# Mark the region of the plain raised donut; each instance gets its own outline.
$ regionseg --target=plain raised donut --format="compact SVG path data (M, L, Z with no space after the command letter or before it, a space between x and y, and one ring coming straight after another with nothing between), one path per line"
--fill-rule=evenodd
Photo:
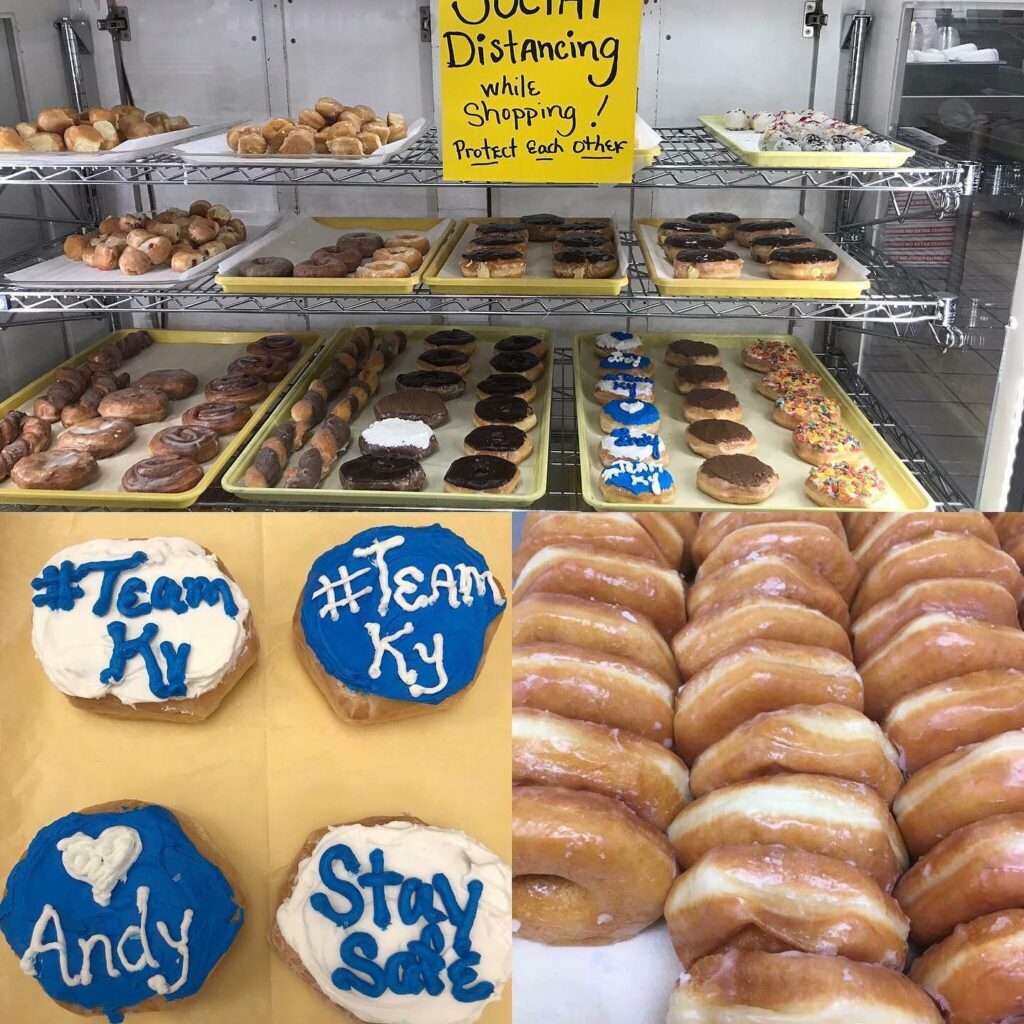
M691 787L695 797L746 779L781 773L821 774L857 782L874 789L887 804L891 804L903 782L897 752L880 727L858 711L841 705L819 704L794 706L759 714L736 728L702 753L692 764Z
M687 607L691 619L704 613L714 605L745 595L775 596L793 600L822 612L846 629L849 625L849 613L847 603L829 581L799 559L787 554L766 554L757 559L731 563L707 574L687 591Z
M521 570L514 589L514 596L518 599L535 592L566 595L610 603L647 616L667 640L686 624L686 603L681 575L671 570L659 568L639 559L628 559L616 554L590 550L583 545L550 545L537 552Z
M281 257L268 256L253 258L239 265L233 272L233 276L248 277L289 277L293 275L294 265L291 260Z
M598 794L553 787L518 786L513 789L513 913L519 937L556 945L603 945L632 937L662 916L664 901L676 873L675 859L665 836L634 814L621 802Z
M536 709L514 708L512 720L513 785L546 785L599 793L621 801L635 813L657 828L664 830L689 799L688 775L686 767L676 756L659 743L600 725L571 719Z
M863 872L838 860L810 852L778 846L732 845L712 849L675 880L666 902L665 915L674 948L685 969L703 957L732 948L761 949L767 952L794 950L822 955L842 956L902 971L907 957L908 921L896 901Z

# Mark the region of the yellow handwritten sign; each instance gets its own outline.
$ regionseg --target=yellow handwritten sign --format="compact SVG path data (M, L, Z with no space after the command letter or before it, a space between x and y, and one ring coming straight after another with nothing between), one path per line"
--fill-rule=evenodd
M444 178L452 181L610 183L630 181L633 161L641 8L640 0L440 0L440 63Z

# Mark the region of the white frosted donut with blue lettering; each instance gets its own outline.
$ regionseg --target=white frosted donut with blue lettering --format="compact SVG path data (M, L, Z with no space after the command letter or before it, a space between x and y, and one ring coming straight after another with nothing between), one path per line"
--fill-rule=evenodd
M67 696L90 701L110 697L129 707L195 699L211 691L254 659L257 644L247 599L213 554L191 540L174 536L145 539L94 540L68 547L54 554L31 582L33 596L32 641L35 652L49 680Z
M374 1024L473 1024L488 1004L498 999L511 971L512 941L511 870L497 855L465 833L428 826L413 819L371 820L319 830L310 837L286 884L284 897L276 912L272 942L293 969L295 957L327 998L360 1020Z

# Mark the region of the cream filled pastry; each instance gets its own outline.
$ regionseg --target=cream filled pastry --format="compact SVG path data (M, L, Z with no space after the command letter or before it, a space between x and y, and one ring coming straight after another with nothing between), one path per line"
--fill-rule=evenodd
M374 819L322 828L311 834L288 872L270 939L288 966L314 985L327 999L359 1021L375 1024L473 1024L488 1004L498 999L511 971L512 937L511 870L494 852L463 832L433 827L411 818Z
M258 643L247 599L215 555L189 539L170 537L144 539L93 540L57 551L32 581L33 599L32 643L48 679L78 706L113 714L145 714L166 719L168 712L198 719L209 715L257 657Z

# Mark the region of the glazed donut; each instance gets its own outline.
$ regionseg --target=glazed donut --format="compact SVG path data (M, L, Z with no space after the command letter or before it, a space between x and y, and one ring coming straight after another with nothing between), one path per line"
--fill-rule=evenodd
M887 513L856 512L858 513L841 513L846 536L851 549L860 544L874 525L879 522Z
M698 526L700 514L692 511L667 511L654 514L639 512L631 513L654 537L669 559L669 563L685 572L692 571L693 566L691 550Z
M694 798L731 784L760 776L788 773L827 775L860 783L874 789L887 804L891 804L903 782L897 752L880 727L858 711L841 705L820 704L793 706L756 715L705 750L692 764L691 787Z
M960 925L987 914L1024 906L1024 813L1012 813L984 819L958 829L936 845L905 874L893 892L909 919L913 938L924 947L940 941Z
M153 436L149 443L149 450L152 456L178 456L190 459L198 463L204 463L216 457L219 450L219 440L217 434L208 427L179 425L165 428Z
M423 255L427 254L432 246L428 236L414 232L397 232L385 239L383 245L377 248L411 248Z
M844 542L828 527L812 521L786 521L745 526L732 530L701 563L697 576L698 581L720 568L731 563L770 554L788 554L802 561L828 580L846 600L851 600L859 581L859 572Z
M808 522L825 527L835 534L846 545L846 537L843 525L838 515L830 512L787 512L746 511L742 512L709 512L701 516L692 544L694 563L699 566L718 545L730 534L739 529L752 526L785 523Z
M899 750L906 769L911 774L960 747L984 741L1007 730L1024 728L1024 673L1007 669L994 669L976 672L938 682L904 695L891 708L883 723L884 730Z
M19 459L10 469L10 480L21 489L75 490L93 482L99 476L99 466L94 456L89 453L56 448L51 450L28 454Z
M600 725L561 717L547 711L524 708L512 708L512 776L514 785L544 785L597 793L620 801L641 818L660 830L664 830L690 798L687 769L677 756L658 743Z
M673 990L666 1024L858 1024L873 1022L888 1024L942 1024L942 1016L929 997L902 974L873 964L865 964L839 957L792 953L780 956L759 951L743 950L706 957L681 976Z
M517 575L526 563L539 551L553 544L567 544L587 547L599 551L614 552L626 557L637 558L659 565L675 568L667 558L652 536L644 527L645 519L625 513L597 513L584 516L568 512L528 512L526 517L519 547L513 556L513 571Z
M663 679L632 661L564 644L536 643L514 647L512 653L512 697L514 706L540 709L570 718L624 730L664 745L672 738L673 688Z
M721 845L746 844L778 845L834 857L862 870L889 892L908 864L907 850L888 808L873 790L860 784L819 775L792 774L757 778L713 791L683 808L667 831L681 867L688 868L710 850Z
M856 711L863 710L863 692L861 679L852 662L831 650L770 640L749 642L728 652L689 680L677 693L674 719L675 748L686 763L692 765L700 755L744 723L760 714L799 705L841 705Z
M679 674L669 646L648 618L613 605L570 596L533 593L521 598L513 608L513 644L552 643L569 644L632 660L674 686L679 684Z
M362 279L379 279L404 278L409 276L411 272L407 264L401 260L393 259L373 260L358 267L355 272L355 277Z
M124 418L136 425L140 425L161 420L167 415L169 408L169 401L164 391L134 387L129 387L110 392L102 397L97 410L100 416L106 418Z
M207 427L212 430L220 437L238 432L252 416L252 407L240 403L223 401L202 403L188 409L182 414L181 421L183 425L190 426Z
M554 945L603 945L632 937L662 916L665 898L676 874L676 862L665 836L627 809L623 803L598 794L553 787L517 786L512 794L513 914L519 937Z
M253 375L234 373L215 378L206 384L204 394L208 402L218 402L223 401L251 405L263 400L268 395L268 387L265 381Z
M171 400L179 400L190 396L197 390L199 381L196 375L185 369L161 369L148 372L135 381L135 387L145 389L154 389L162 392Z
M615 604L646 616L667 640L686 624L686 606L682 579L676 571L658 568L644 561L592 550L576 545L553 545L538 551L521 570L513 592L517 600L536 592L565 595Z
M1024 669L1024 633L1019 626L1005 627L938 614L920 616L897 633L860 666L865 695L865 714L880 721L900 697L934 683L980 671L995 669Z
M843 627L822 613L791 600L769 596L754 595L738 598L713 606L687 624L672 640L672 648L683 679L688 679L737 646L756 640L776 640L827 648L848 659L852 654L847 634Z
M1000 547L996 531L986 517L981 512L945 512L941 513L884 513L879 515L852 552L855 560L864 574L894 547L934 533L958 534L963 533L971 534L993 547Z
M376 250L385 247L385 242L381 235L369 232L350 232L339 236L335 244L337 249L352 248L357 250L363 258L370 258Z
M1017 624L1017 608L1013 596L999 584L987 580L963 577L951 579L939 578L918 580L908 584L876 604L853 623L851 630L855 660L862 664L902 629L919 617L930 614L941 614L1009 627Z
M997 533L1000 546L1015 559L1020 567L1024 570L1024 514L1018 513L998 513L990 516L991 522Z
M228 375L240 374L249 375L270 383L277 383L287 375L289 366L287 361L278 357L261 354L246 354L235 359L228 365L227 370Z
M1012 730L947 754L916 772L899 793L893 805L893 810L909 850L916 857L921 857L941 840L961 827L991 816L1024 811L1024 730Z
M853 618L858 618L872 607L909 583L920 579L965 577L990 580L1004 587L1013 596L1018 608L1024 595L1024 578L1015 562L1010 556L971 534L937 532L916 540L894 546L867 571L851 607Z
M849 614L846 602L831 583L814 570L795 557L785 554L766 554L759 558L731 563L705 575L691 586L687 593L687 610L692 619L714 605L746 595L755 595L780 597L795 601L822 612L845 629L849 628Z
M281 278L293 276L294 266L293 262L283 257L266 256L249 259L235 268L232 272L233 276L248 277L266 277Z
M87 452L98 459L109 457L125 449L133 442L135 435L134 425L128 419L96 417L70 426L57 437L55 447L59 449Z
M144 459L129 468L124 474L121 482L124 490L132 492L179 493L189 490L198 484L204 474L203 469L195 462L190 459L179 456L157 456Z
M391 246L386 246L373 252L371 259L375 261L399 261L405 264L408 269L408 274L413 274L423 264L423 257L417 249L409 247Z
M729 949L759 949L768 952L796 951L840 957L902 970L907 956L908 921L898 903L863 872L839 860L806 851L775 846L731 845L712 849L674 881L665 904L665 916L673 946L685 970L705 956Z
M1024 910L1009 909L981 917L957 928L950 937L929 949L911 968L910 977L927 991L945 1010L947 1024L1013 1024L1024 1011Z
M296 338L290 335L277 334L265 336L247 345L246 352L253 354L261 354L279 357L291 363L302 353L302 343Z

